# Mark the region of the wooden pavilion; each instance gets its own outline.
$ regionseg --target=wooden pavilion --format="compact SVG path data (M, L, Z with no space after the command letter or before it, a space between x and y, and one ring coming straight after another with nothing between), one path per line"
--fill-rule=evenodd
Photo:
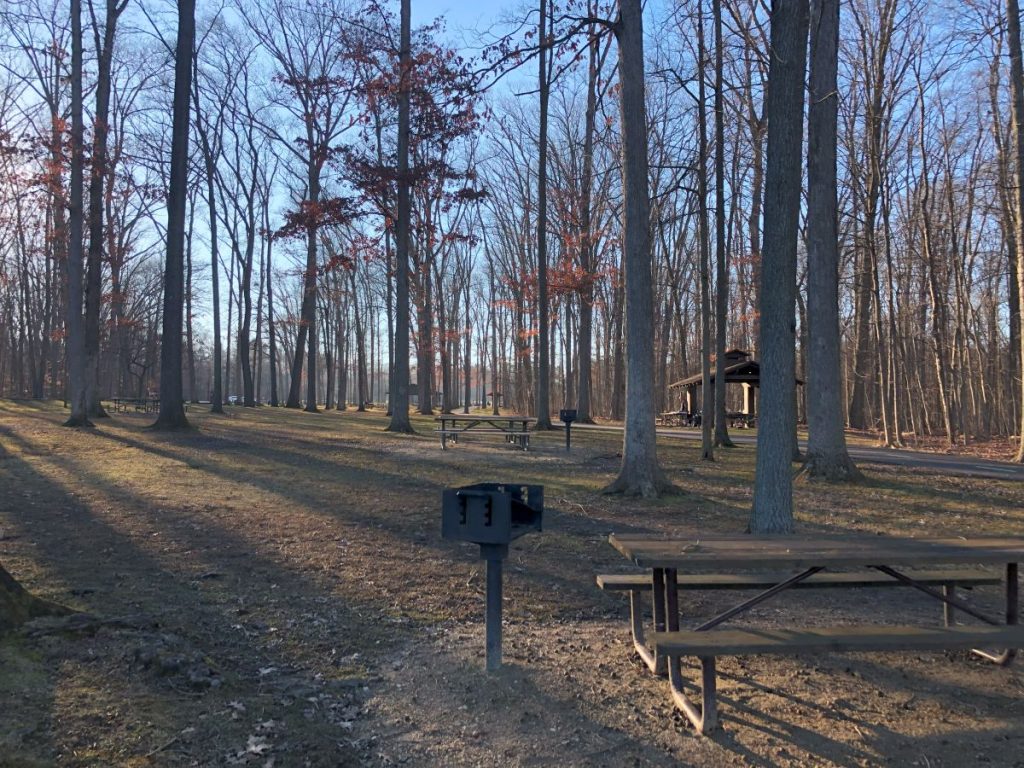
M742 409L738 412L750 420L756 418L758 409L758 396L760 381L760 363L752 358L748 352L737 349L731 349L725 353L725 380L727 384L738 383L742 385L743 393ZM702 385L702 374L698 373L668 385L670 394L679 393L681 402L680 411L691 414L701 410L702 405L697 396L698 390ZM716 373L713 365L710 378L711 386L715 383ZM798 378L795 383L802 385L802 381Z

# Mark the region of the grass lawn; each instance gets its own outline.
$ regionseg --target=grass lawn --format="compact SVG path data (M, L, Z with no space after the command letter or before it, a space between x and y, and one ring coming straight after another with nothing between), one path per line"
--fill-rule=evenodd
M619 434L577 429L569 455L561 431L537 435L525 454L494 438L473 437L442 453L430 418L414 417L415 437L386 434L383 411L309 414L281 409L230 409L225 417L192 410L193 432L167 435L145 430L153 416L120 414L85 432L63 429L60 404L0 401L0 562L35 593L102 618L73 630L42 623L0 641L0 766L330 766L921 765L1024 765L1024 677L960 654L877 654L725 659L720 684L724 734L697 738L672 708L666 681L651 676L631 652L625 598L597 591L594 574L628 565L606 542L608 533L742 533L751 505L754 447L719 450L715 464L701 464L696 441L665 439L660 444L661 463L680 491L654 502L603 496L599 491L618 473ZM865 482L851 487L799 484L794 495L801 532L872 532L914 535L1024 534L1024 490L1019 483L942 476L924 471L867 465ZM440 539L440 489L484 480L545 485L545 531L514 544L505 571L505 670L494 676L483 674L483 570L474 547ZM756 609L748 620L773 625L939 620L940 607L903 590L794 593ZM706 592L683 598L686 618L714 615L731 596ZM977 591L976 600L994 610L1002 596L995 588Z

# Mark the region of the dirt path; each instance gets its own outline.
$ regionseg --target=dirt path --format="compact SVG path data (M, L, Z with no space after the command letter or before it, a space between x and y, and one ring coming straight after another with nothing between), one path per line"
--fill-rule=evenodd
M969 477L1024 482L1024 464L1020 464L983 458L962 453L950 454L926 451L917 451L903 448L898 449L852 444L849 448L850 455L856 462L894 466ZM688 429L663 428L658 430L661 436L689 440L701 440L700 431ZM756 446L756 436L732 433L730 437L737 445ZM621 433L621 427L602 425L576 425L573 430L600 430ZM806 441L800 440L801 449L806 449Z
M749 505L753 450L742 446L714 466L700 465L692 444L666 440L660 451L665 468L685 492L651 504L600 496L618 466L615 435L581 433L567 457L560 433L535 437L527 454L483 438L441 453L424 420L419 437L388 436L380 413L311 415L278 410L234 411L226 418L190 413L199 431L170 437L147 432L143 417L119 417L83 434L62 429L55 406L0 402L0 560L34 592L118 622L58 633L43 626L0 642L0 766L265 766L406 765L415 766L1024 765L1024 680L1018 670L1000 670L960 654L850 655L779 660L737 658L722 663L723 734L697 738L670 706L665 682L646 673L630 651L625 600L597 591L593 574L627 565L606 543L608 532L742 531ZM878 466L858 488L798 487L797 500L803 530L953 533L1020 532L1024 518L1024 490L1016 483L917 474ZM439 492L443 487L500 478L546 485L545 533L519 540L506 566L506 668L495 676L482 673L483 571L472 547L443 542L439 535ZM798 593L753 614L750 620L767 624L938 618L928 601L891 589L884 593ZM685 599L687 617L710 616L724 598L709 593ZM982 604L997 605L997 590L979 593Z

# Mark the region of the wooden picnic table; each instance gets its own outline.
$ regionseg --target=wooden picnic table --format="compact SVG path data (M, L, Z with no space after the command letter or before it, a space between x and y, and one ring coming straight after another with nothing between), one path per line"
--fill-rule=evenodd
M536 418L522 415L467 415L443 414L434 418L439 426L434 430L439 434L442 450L447 449L447 441L458 442L459 437L468 432L503 436L506 442L528 450L530 434L529 427L536 423Z
M113 397L110 401L115 412L127 412L131 409L148 413L159 411L160 399L156 398L118 397Z
M1018 563L1024 559L1024 537L902 537L859 535L775 536L701 536L667 537L612 534L608 542L635 565L650 569L655 634L645 638L636 605L631 603L634 646L651 669L663 674L667 665L673 699L700 732L715 727L715 656L749 653L787 653L847 650L924 650L1005 646L1002 652L975 650L976 654L1003 666L1011 664L1024 637L1018 623ZM944 604L945 628L884 626L871 623L867 626L800 629L712 630L787 590L804 585L831 572L865 568L928 595ZM780 574L776 583L757 586L763 591L689 630L681 632L678 593L679 574L717 574L710 580L723 579L721 572L773 571ZM1005 617L992 618L959 598L949 584L941 592L933 588L934 581L916 580L914 569L938 565L1000 566L1005 572ZM679 665L682 655L696 655L703 668L703 707L698 707L688 699ZM982 626L955 626L954 610L982 622ZM836 579L829 586L865 586L860 578ZM947 576L955 584L956 571Z
M657 419L658 425L672 427L694 426L694 416L685 411L673 411L671 412L664 412L659 415Z

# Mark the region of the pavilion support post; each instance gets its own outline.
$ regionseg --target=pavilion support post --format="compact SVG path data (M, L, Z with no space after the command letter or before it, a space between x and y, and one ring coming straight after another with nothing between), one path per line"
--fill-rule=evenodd
M743 413L747 416L757 416L757 404L754 397L755 386L749 382L743 381Z

